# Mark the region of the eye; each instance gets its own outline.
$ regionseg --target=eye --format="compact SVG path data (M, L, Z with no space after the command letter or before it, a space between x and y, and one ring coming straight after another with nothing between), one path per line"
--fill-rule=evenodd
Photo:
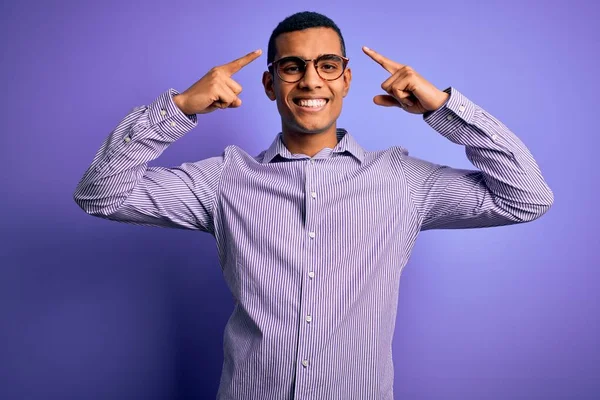
M336 73L342 69L343 69L343 60L337 55L330 54L328 55L324 55L319 58L317 62L319 70L328 73Z
M304 68L303 63L299 60L295 58L287 59L282 59L282 60L279 64L279 71L285 74L292 75L302 73Z
M326 71L334 71L338 69L340 67L336 64L332 63L322 63L324 64L320 65L320 68Z
M292 65L288 66L282 67L283 72L290 74L295 73L297 73L301 71L301 69L299 66L295 65Z

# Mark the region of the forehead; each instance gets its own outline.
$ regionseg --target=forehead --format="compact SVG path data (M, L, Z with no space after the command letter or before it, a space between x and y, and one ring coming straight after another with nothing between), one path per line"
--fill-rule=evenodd
M310 28L299 31L289 32L282 34L277 37L275 42L278 56L282 57L294 55L309 59L322 54L335 54L342 55L341 43L338 35L332 28L326 28L321 27L317 28Z

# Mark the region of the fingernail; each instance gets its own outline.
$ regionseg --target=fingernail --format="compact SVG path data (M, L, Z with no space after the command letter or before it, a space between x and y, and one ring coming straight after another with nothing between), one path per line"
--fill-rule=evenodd
M364 46L364 49L368 51L372 50L369 48L370 47Z
M409 101L407 101L405 102L407 106L413 106L413 103Z

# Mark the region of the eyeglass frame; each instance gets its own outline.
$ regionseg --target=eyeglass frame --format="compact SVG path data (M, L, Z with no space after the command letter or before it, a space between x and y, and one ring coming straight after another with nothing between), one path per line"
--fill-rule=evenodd
M308 62L313 61L313 65L317 74L322 80L329 81L333 81L339 79L344 73L350 60L346 57L336 54L323 54L313 59L304 59L298 56L289 56L283 57L268 64L267 67L270 70L271 74L277 75L283 82L290 83L296 83L303 79L305 76L308 64ZM275 68L275 64L281 61L290 58L295 58L304 61L304 71L301 77L295 81L287 81L282 78L279 74L278 70ZM333 56L341 58L343 62L343 68L341 74L337 77L333 79L328 79L324 78L320 75L315 61L327 56Z

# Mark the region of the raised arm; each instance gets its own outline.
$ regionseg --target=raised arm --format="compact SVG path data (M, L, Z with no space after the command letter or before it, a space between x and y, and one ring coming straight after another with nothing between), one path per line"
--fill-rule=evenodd
M544 179L531 153L518 137L497 119L453 88L448 88L449 98L445 105L423 118L430 126L452 142L465 146L466 156L477 170L458 169L425 161L402 153L398 158L421 220L421 229L458 228L472 228L505 225L532 221L543 215L553 204L553 194Z
M501 122L453 88L441 91L408 66L395 62L366 47L362 50L391 74L380 86L388 94L375 96L374 101L378 105L390 107L400 107L408 113L422 114L426 122L438 132L455 143L465 146L467 157L477 170L456 169L409 156L405 150L395 152L395 164L409 190L423 230L438 228L468 228L504 225L531 221L543 215L551 206L554 200L552 192L546 183L533 157L522 141Z
M172 143L197 125L196 116L185 116L174 103L172 96L178 93L171 89L161 95L148 106L137 107L122 120L104 142L77 186L74 195L75 202L88 214L106 219L148 225L211 231L211 214L220 174L224 165L222 157L215 157L195 163L187 163L175 168L148 167L148 162L155 159Z
M182 94L170 88L147 106L136 107L120 121L97 152L91 164L77 185L74 195L75 202L88 214L106 219L137 224L200 230L214 233L213 212L218 193L221 174L226 164L226 150L220 157L214 157L172 168L148 166L148 162L155 159L171 144L197 126L197 114L209 113L217 109L238 107L242 104L238 96L242 89L230 76L258 57L262 52L256 51L229 63L212 69Z

